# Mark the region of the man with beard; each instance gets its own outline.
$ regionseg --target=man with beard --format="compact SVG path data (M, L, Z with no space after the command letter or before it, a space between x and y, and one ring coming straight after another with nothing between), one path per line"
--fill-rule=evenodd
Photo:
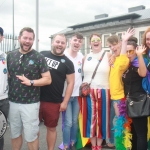
M20 44L20 48L8 54L7 62L8 66L9 82L9 102L10 106L8 118L9 118L11 134L12 142L12 149L15 150L20 150L22 145L22 131L24 127L24 132L25 140L27 141L29 150L38 150L39 144L38 136L39 130L39 119L38 114L39 116L40 96L40 86L42 86L47 85L51 83L51 78L49 70L47 64L43 55L32 49L32 47L34 40L35 35L33 29L32 29L28 27L24 27L20 32L18 40L19 40Z
M5 116L7 119L9 107L8 94L8 86L7 71L6 56L6 54L4 52L0 51L0 111L2 111L2 112ZM0 139L0 150L3 150L4 143L4 139L2 136ZM0 43L3 39L3 32L4 32L2 28L0 26ZM0 123L2 123L1 121Z
M40 120L44 118L44 123L47 128L47 134L46 139L47 137L48 150L53 150L55 145L57 135L56 131L56 127L58 122L60 112L65 111L67 107L68 102L72 93L74 84L74 67L72 61L67 58L63 53L66 47L66 38L63 34L59 34L54 37L54 38L52 42L52 50L50 51L45 51L41 52L44 56L46 60L50 70L52 78L52 83L51 85L43 86L41 89L41 94L40 101L41 99L40 112ZM66 93L65 91L65 94L63 102L62 100L62 96L64 85L65 79L67 83Z

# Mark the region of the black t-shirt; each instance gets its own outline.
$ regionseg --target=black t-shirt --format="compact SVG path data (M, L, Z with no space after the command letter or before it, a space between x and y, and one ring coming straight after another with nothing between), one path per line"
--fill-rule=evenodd
M16 50L8 54L7 61L8 71L10 76L9 79L9 100L16 103L27 104L38 102L40 99L40 87L32 86L27 86L21 83L21 79L20 81L16 76L17 75L23 75L29 79L32 80L40 79L41 77L41 73L45 73L45 72L49 71L49 69L45 60L45 59L42 54L34 50L31 51L26 54L23 54L23 55L18 51L20 50Z
M57 103L61 103L62 101L62 96L64 85L64 83L66 79L66 75L72 74L76 71L74 71L74 66L71 60L66 57L65 55L61 56L58 56L54 55L49 51L42 51L41 53L43 54L47 62L47 64L49 67L49 68L51 75L52 79L52 83L49 85L41 87L41 98L40 96L41 101Z
M135 67L131 65L127 70L123 73L122 80L124 84L124 89L125 97L128 93L133 96L136 95L140 94L145 93L144 89L142 87L142 81L143 77L139 76L138 71L138 67Z

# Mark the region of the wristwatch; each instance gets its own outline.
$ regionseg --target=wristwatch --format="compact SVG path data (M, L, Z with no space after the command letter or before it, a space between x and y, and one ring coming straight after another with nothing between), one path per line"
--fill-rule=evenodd
M34 81L32 80L30 80L31 85L29 86L33 86L34 85Z

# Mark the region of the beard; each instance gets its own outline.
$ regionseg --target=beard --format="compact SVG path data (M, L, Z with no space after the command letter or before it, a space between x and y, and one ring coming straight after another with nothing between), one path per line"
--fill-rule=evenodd
M31 50L32 46L32 44L26 51L23 47L23 45L24 44L20 43L21 50L24 52L29 52Z
M57 52L56 47L53 47L52 50L53 54L56 55L60 56L61 55L64 53L65 48L61 48L63 49L59 52Z

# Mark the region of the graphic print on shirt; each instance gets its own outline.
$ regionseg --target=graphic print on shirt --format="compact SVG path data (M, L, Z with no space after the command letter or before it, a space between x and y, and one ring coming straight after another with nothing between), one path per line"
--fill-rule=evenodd
M49 58L47 57L45 57L47 64L49 67L57 70L58 66L59 66L60 62Z
M126 74L130 71L129 70L128 68L123 74L122 77L125 78L126 78Z

